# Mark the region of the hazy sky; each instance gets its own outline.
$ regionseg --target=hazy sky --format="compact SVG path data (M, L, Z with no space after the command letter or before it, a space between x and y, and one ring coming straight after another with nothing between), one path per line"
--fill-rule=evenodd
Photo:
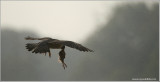
M10 26L11 28L19 31L28 29L33 31L37 33L41 36L45 36L62 39L78 41L79 42L85 40L95 29L97 24L99 24L103 19L105 14L110 13L111 8L114 4L116 2L108 1L2 1L1 4L1 24L2 28L5 26Z
M119 2L117 1L1 1L1 24L2 28L6 26L10 27L15 30L22 31L26 30L31 30L37 33L42 37L46 36L49 37L55 38L68 40L72 40L78 42L80 42L86 39L92 32L96 30L98 24L103 23L105 19L110 17L109 15L113 9L112 8Z

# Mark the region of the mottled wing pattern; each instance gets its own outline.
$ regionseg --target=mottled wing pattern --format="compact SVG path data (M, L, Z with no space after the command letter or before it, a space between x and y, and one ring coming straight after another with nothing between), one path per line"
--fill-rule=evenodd
M89 52L87 51L92 52L94 51L92 50L91 50L83 46L82 45L75 42L69 41L60 41L60 43L66 46L77 49L77 50L84 51L84 52L86 51Z
M45 53L50 52L49 47L47 43L48 42L43 41L41 42L38 43L38 44L32 52L33 53Z

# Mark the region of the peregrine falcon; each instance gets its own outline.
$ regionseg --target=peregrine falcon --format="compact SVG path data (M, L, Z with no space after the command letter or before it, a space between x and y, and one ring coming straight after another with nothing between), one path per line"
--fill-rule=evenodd
M71 41L62 40L54 39L48 37L40 38L34 38L29 36L24 39L29 40L41 40L40 42L36 43L27 43L26 45L26 49L28 49L28 51L32 51L32 53L44 53L46 56L47 51L49 53L49 57L51 57L51 54L50 49L61 49L61 51L59 53L59 60L62 64L62 65L64 69L68 66L64 63L65 54L65 50L64 52L65 46L71 47L69 48L74 48L81 51L88 52L93 52L93 50L91 50L85 47L78 43Z

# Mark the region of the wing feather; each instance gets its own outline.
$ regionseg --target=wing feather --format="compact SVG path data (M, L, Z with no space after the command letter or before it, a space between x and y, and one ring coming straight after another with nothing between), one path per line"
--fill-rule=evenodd
M59 43L64 44L62 45L66 46L77 49L77 50L84 51L84 52L86 51L89 52L87 51L92 52L94 51L92 50L91 50L85 47L78 43L70 41L59 41Z
M30 51L32 51L32 53L45 53L50 52L49 47L47 43L47 40L43 41L42 41L38 43L32 44L27 44L26 48Z

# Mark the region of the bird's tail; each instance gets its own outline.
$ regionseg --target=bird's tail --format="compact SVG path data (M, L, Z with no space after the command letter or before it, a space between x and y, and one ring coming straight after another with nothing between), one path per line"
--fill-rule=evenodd
M28 51L32 51L37 45L37 43L27 43L26 45L26 49L28 49Z

